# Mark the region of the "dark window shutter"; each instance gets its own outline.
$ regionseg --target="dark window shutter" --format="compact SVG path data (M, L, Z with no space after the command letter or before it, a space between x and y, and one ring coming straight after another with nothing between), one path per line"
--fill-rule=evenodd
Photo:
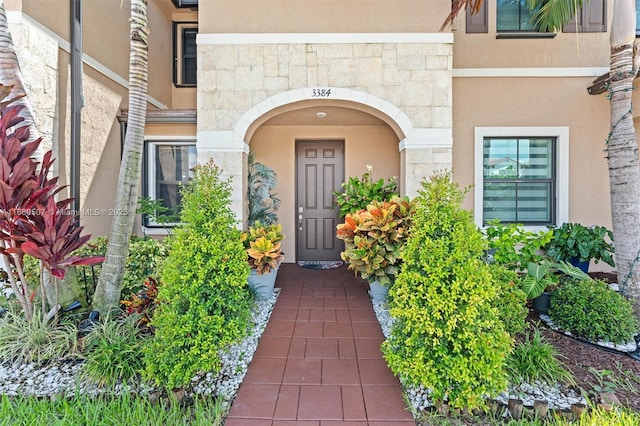
M488 33L488 26L487 1L483 1L477 15L472 15L470 8L466 8L466 33Z
M583 8L579 10L573 19L563 27L563 32L567 32L576 33L576 19L578 20L577 31L580 32L606 32L606 0L592 0L583 4Z
M583 6L583 8L588 9L588 15L583 22L583 26L586 27L583 32L606 32L606 0L591 0L588 4Z

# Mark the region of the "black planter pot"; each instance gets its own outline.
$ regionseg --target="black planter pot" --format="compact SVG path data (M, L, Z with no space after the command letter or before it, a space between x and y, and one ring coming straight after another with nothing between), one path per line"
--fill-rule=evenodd
M533 307L536 312L540 314L547 314L550 306L550 301L551 293L546 291L537 297L533 299Z

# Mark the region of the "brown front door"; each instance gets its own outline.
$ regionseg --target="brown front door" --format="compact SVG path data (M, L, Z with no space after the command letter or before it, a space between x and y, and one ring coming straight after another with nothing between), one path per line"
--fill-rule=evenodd
M296 141L297 206L296 215L297 228L296 251L296 261L311 261L340 260L340 253L343 248L342 241L336 238L336 227L339 222L339 210L336 205L332 192L339 190L344 180L344 141Z

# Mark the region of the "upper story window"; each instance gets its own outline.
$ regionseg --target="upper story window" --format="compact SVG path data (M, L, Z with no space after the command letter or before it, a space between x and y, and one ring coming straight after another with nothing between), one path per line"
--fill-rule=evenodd
M192 138L184 139L171 139L147 140L145 144L145 196L160 201L163 206L169 208L168 214L178 214L181 203L181 186L190 184L193 178L193 171L196 164L196 147L195 142ZM145 226L163 226L160 224L151 222L149 218L145 218Z
M497 19L496 26L499 38L526 37L553 37L555 33L539 33L530 20L532 14L527 6L526 0L496 0ZM607 15L606 17L607 5L606 0L591 0L584 3L583 8L578 10L575 17L562 28L563 32L606 32ZM484 0L476 15L471 15L469 7L466 13L466 33L488 33L488 8L494 4L492 0ZM636 1L640 11L640 0Z
M531 22L531 14L532 14L526 4L526 0L497 0L497 32L505 31L509 32L526 31L536 31L536 30Z
M198 31L198 27L196 22L173 22L173 58L174 62L173 75L173 82L178 87L195 87L197 83L197 53L196 38Z
M178 8L189 8L194 9L194 10L198 8L198 0L172 0L173 4Z

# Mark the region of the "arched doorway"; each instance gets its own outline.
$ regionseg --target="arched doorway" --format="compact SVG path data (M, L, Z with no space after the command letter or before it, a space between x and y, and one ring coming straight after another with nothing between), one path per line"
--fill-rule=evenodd
M278 215L286 237L283 247L286 261L324 261L339 260L343 245L335 236L335 229L340 220L333 193L341 190L341 185L350 177L361 176L367 169L367 165L372 165L374 179L397 177L401 172L401 159L398 134L386 121L374 115L365 106L350 102L332 103L312 101L303 101L273 109L261 117L260 124L249 128L247 143L256 160L274 169L278 176L278 185L275 191L282 202Z

